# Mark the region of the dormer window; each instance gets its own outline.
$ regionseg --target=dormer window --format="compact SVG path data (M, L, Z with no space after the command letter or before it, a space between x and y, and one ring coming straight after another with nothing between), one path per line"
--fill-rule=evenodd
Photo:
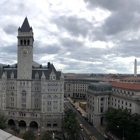
M50 75L50 80L56 80L56 74L52 71Z
M35 79L39 79L39 74L37 72L35 75Z

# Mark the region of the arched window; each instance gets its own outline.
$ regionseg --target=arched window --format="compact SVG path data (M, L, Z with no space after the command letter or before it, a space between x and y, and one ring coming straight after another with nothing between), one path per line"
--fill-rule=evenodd
M57 97L58 96L54 95L53 99L57 99Z
M26 94L27 94L25 90L22 91L22 96L26 96Z
M12 97L14 94L12 91L11 93Z
M27 45L30 45L30 40L27 40Z
M20 41L20 45L23 45L23 41L21 39Z
M48 94L47 99L51 99L51 95L49 95Z
M24 45L26 45L26 40L24 40Z

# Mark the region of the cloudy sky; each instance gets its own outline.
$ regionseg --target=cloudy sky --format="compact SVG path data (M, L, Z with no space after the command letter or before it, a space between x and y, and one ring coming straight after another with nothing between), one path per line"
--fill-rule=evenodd
M0 0L0 63L8 64L12 64L17 62L17 31L19 26L21 26L26 16L27 16L30 26L32 26L34 34L34 60L39 63L45 65L49 62L53 63L58 71L61 68L64 73L68 72L81 73L133 73L133 69L134 59L137 58L138 64L138 73L140 73L140 29L140 0L21 0Z

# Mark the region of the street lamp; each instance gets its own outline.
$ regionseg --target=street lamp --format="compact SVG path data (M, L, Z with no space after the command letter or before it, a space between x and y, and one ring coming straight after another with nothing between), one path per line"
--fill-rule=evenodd
M123 129L123 140L125 139L124 136L124 127L122 126L117 126L117 128L122 127Z

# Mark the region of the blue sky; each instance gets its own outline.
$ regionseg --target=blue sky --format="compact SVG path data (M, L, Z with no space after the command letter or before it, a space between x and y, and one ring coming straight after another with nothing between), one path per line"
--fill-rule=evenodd
M34 34L34 60L39 63L45 65L49 62L53 63L58 70L62 69L63 72L84 73L133 73L134 69L134 60L136 57L139 65L140 57L140 10L140 0L119 0L115 1L111 0L38 0L21 0L23 1L15 0L0 0L0 31L1 35L0 40L0 63L8 64L12 64L17 62L17 30L22 24L26 16L27 16L30 26L32 26ZM138 64L138 73L140 72L140 68Z

